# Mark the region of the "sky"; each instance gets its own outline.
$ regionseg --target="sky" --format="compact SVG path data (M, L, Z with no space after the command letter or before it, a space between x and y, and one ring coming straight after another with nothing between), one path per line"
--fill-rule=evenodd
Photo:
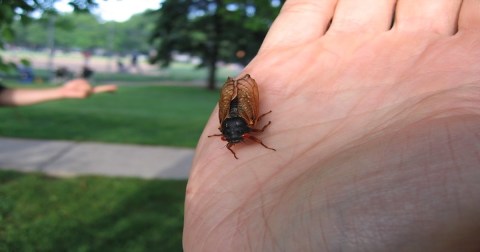
M107 0L109 1L101 0L97 0L98 6L92 12L99 15L103 20L108 21L112 21L123 22L129 19L132 15L143 12L148 9L158 9L160 5L161 0ZM55 5L56 9L62 12L71 12L72 8L68 4L69 0L59 0Z

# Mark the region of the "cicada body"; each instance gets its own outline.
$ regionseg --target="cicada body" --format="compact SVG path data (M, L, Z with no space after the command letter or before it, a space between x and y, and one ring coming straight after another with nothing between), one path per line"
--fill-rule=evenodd
M226 146L232 153L236 159L238 159L235 153L231 148L235 144L242 142L246 139L253 140L268 149L276 150L265 145L261 140L250 134L252 132L263 132L271 123L270 121L260 129L256 129L255 126L260 119L269 112L259 115L259 94L257 85L254 79L248 74L237 80L235 80L229 77L222 88L219 101L219 117L220 125L219 129L222 134L208 136L221 136L223 140L228 142Z

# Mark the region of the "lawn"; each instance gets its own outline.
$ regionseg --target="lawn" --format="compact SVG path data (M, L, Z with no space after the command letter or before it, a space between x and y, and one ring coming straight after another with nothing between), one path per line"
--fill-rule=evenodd
M83 177L67 179L58 179L38 174L26 174L0 170L0 251L182 251L181 241L183 221L183 207L186 181L152 180L147 181L138 179L89 177Z
M204 126L218 99L218 92L210 91L197 87L153 86L121 86L116 94L102 94L91 97L85 100L66 100L50 102L33 106L10 108L0 108L0 136L42 139L59 139L81 141L89 141L173 146L190 147L195 147Z
M183 222L183 210L186 181L150 180L98 177L54 178L39 174L25 174L0 169L0 251L182 251L181 242ZM99 94L84 100L66 100L50 102L33 106L10 108L0 107L0 136L24 138L51 139L191 147L195 146L207 120L218 99L218 91L208 91L200 87L144 85L158 80L148 76L133 76L125 77L118 75L98 75L101 80L124 80L132 83L127 86L121 86L116 94ZM20 85L9 80L7 84ZM45 84L34 88L47 88ZM163 80L164 85L170 80Z

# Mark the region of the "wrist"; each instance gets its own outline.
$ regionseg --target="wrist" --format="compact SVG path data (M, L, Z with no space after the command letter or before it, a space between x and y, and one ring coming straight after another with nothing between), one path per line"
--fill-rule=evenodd
M51 90L52 92L52 98L57 99L63 99L68 98L67 90L63 87L65 86L61 86L56 88L55 88Z

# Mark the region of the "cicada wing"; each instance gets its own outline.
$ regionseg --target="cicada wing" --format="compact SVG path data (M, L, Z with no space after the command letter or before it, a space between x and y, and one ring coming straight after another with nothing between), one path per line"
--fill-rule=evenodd
M237 88L238 106L238 110L239 114L242 118L246 120L247 124L252 128L256 123L258 118L259 110L259 96L257 84L254 79L247 74L242 78L237 80Z
M236 95L236 93L235 80L229 77L228 77L221 90L219 102L219 118L220 124L222 123L224 119L228 116L230 108L230 104Z

